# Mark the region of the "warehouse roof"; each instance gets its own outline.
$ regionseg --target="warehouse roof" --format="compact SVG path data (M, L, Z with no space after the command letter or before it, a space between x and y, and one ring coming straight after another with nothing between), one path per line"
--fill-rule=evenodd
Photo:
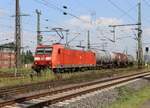
M4 49L10 50L14 50L15 46L14 42L8 42L10 43L2 44L0 46L0 50L6 50Z

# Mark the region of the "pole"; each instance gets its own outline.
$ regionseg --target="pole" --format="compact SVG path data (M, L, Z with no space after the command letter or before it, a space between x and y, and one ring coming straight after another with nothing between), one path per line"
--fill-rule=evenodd
M69 46L68 43L69 45L68 40L69 30L66 30L66 46Z
M37 17L37 45L41 43L42 39L41 41L41 37L40 24L40 20L41 12L36 9Z
M142 64L143 60L143 56L142 43L142 31L141 24L142 26L141 19L141 1L139 0L138 5L138 68L142 68L143 62Z
M83 40L79 41L79 46L82 46L82 41Z
M116 41L115 30L116 27L113 27L113 32L112 30L113 34L113 41L115 42Z
M90 31L88 29L88 41L87 44L89 50L90 48Z
M113 34L113 42L116 42L116 27L120 27L129 26L136 26L140 24L122 24L120 25L109 25L110 28L111 26L113 30L111 31Z
M21 35L20 20L20 13L19 0L16 0L16 8L15 23L15 56L16 54L15 61L16 69L18 69L21 65L20 57L21 45Z

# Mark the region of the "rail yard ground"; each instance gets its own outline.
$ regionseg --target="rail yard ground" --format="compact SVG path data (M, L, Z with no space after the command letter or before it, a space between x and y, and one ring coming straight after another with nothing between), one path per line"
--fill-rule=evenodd
M38 77L35 73L32 78L31 74L30 76L32 70L30 69L20 69L19 73L23 76L15 77L0 77L0 87L6 86L19 85L30 83L45 81L49 80L52 81L59 81L60 83L61 79L63 82L64 80L68 83L76 83L88 81L96 79L108 77L112 77L117 75L121 75L133 73L137 73L135 72L150 70L150 69L147 68L143 69L140 70L135 67L132 67L128 68L113 69L109 69L95 70L83 72L67 73L55 74L48 70L44 72L39 76ZM1 72L6 73L4 72L9 73L9 72L13 73L13 69L9 70L10 69L2 69L4 70L0 70Z
M98 108L93 106L95 106L99 105L99 104L104 106L105 105L109 106L108 105L110 102L118 97L119 98L121 94L125 94L124 91L128 91L129 93L129 90L136 91L145 86L149 84L148 78L149 80L150 72L148 71L146 72L145 72L128 75L112 78L107 79L102 81L103 80L91 81L87 83L78 84L74 86L73 85L69 87L69 86L65 89L66 88L56 89L56 88L51 91L39 92L40 91L36 92L39 94L32 94L28 92L28 95L21 95L24 97L17 97L13 95L11 98L7 98L11 100L1 101L0 106L2 106L11 105L6 108L10 108L14 107L21 108L24 106L26 106L26 108L43 108L43 106L52 105L50 108L56 108L55 105L58 108L62 108L63 107L58 105L60 105L56 103L61 101L61 105L66 105L68 106L64 107L65 108L85 108L81 106L86 106L86 108L94 108ZM11 93L12 89L10 88L11 91L10 92L6 91L5 92ZM82 97L77 99L78 98L76 96ZM75 107L70 107L71 104L71 106L73 105ZM24 90L26 88L25 86ZM66 101L66 102L63 101L67 100ZM80 101L80 102L78 101L79 99ZM64 103L68 102L67 103L67 104ZM83 95L85 94L86 96ZM11 99L12 97L12 101Z

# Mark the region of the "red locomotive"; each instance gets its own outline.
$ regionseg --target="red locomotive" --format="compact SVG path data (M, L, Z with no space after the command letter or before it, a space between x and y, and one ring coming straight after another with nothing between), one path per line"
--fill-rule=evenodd
M85 50L80 50L68 48L66 47L62 44L54 44L52 45L38 45L36 49L36 52L34 58L34 63L33 68L36 72L40 72L42 69L49 68L55 72L72 71L76 71L84 69L99 69L103 67L124 67L130 65L128 64L133 64L134 60L134 59L131 55L127 55L122 53L111 52L105 51Z
M90 51L79 50L67 48L64 45L60 44L55 44L51 45L39 45L36 49L36 53L34 57L34 64L33 69L37 71L37 72L41 70L42 69L49 68L55 72L66 70L75 70L73 71L80 69L78 68L86 67L91 68L89 67L94 67L96 63L95 54L94 52Z

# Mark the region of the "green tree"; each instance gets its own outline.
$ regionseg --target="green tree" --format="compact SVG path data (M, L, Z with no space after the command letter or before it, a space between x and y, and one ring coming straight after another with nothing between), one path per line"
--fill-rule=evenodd
M32 50L27 50L26 52L22 52L21 56L21 60L23 64L28 64L32 63L34 59L33 54L31 51Z

